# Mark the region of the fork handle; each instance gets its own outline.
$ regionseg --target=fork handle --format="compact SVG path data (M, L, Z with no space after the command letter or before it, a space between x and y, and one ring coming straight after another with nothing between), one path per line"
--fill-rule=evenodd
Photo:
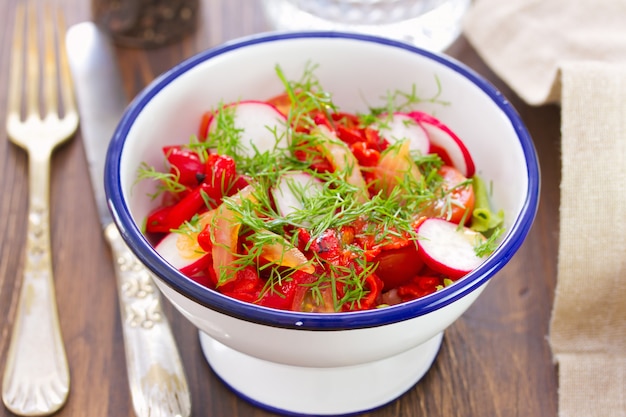
M49 201L49 182L50 160L46 146L29 154L29 208L27 222L27 231L23 277L11 339L8 352L3 380L3 401L8 409L18 415L30 416L49 415L61 408L65 403L69 392L70 380L68 363L63 343L59 321L54 287L51 255Z
M137 417L153 417L157 416L186 417L191 413L191 399L182 363L171 328L162 310L159 293L153 282L152 275L128 248L115 225L112 223L105 227L105 236L113 252L115 272L117 281L128 378L134 410Z

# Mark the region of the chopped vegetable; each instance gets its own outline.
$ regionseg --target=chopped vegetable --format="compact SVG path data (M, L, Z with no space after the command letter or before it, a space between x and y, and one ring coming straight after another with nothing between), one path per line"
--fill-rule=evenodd
M474 186L473 186L475 197L475 206L472 214L471 225L472 229L479 232L488 233L502 225L504 214L502 210L495 213L492 210L487 189L483 180L479 177L475 177L473 181Z

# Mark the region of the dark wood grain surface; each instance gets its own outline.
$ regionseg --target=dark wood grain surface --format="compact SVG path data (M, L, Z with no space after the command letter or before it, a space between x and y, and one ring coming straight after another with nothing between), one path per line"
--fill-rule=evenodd
M416 386L396 401L366 415L380 417L415 416L472 417L557 416L557 378L547 339L556 273L558 234L560 163L560 112L557 106L531 107L523 103L490 70L462 37L447 52L484 76L503 92L518 110L535 142L542 170L541 202L536 220L527 240L513 260L496 276L476 303L446 331L441 350L432 368ZM71 389L69 400L58 416L120 417L133 415L126 378L123 346L110 252L103 239L92 199L81 137L78 133L73 140L56 151L52 165L51 193L53 260L61 326L70 363ZM7 84L14 9L18 0L3 0L0 28L0 227L0 365L3 370L21 281L27 205L27 160L24 152L7 140L5 126ZM133 96L155 77L183 59L201 50L240 36L269 30L257 0L202 0L198 31L183 41L160 49L146 50L118 48L117 52L128 95ZM240 399L218 380L203 358L195 328L167 303L164 308L171 321L180 349L192 392L193 416L259 417L272 415ZM64 8L68 25L88 20L91 14L89 0L57 0ZM0 417L12 415L0 406Z

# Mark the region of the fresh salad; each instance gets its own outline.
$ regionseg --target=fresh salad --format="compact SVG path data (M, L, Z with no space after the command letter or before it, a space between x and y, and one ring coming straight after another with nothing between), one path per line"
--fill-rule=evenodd
M141 164L137 179L157 181L158 207L147 216L144 232L151 238L158 253L187 276L205 286L236 299L276 309L310 312L342 312L380 308L427 296L453 283L478 266L495 249L497 238L502 230L502 213L491 209L488 185L477 176L472 158L462 139L434 116L415 109L424 101L448 105L440 100L441 86L433 97L420 98L414 86L407 91L385 92L385 105L362 114L350 113L338 108L315 76L315 66L309 64L300 79L288 80L278 65L276 71L285 91L267 100L243 100L221 104L207 111L198 122L198 132L185 143L163 147L165 169Z

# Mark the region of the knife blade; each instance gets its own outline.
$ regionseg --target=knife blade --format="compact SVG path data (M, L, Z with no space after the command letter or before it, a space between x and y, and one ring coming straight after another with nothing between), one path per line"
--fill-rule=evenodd
M93 190L104 235L113 253L115 274L117 283L129 386L134 410L137 417L152 416L189 416L191 411L190 393L177 346L167 319L162 310L159 291L154 284L151 272L143 266L126 245L113 222L107 206L104 188L104 174L105 156L109 142L128 102L125 95L114 51L107 35L91 22L83 22L72 26L66 33L66 45L80 116L80 127Z

